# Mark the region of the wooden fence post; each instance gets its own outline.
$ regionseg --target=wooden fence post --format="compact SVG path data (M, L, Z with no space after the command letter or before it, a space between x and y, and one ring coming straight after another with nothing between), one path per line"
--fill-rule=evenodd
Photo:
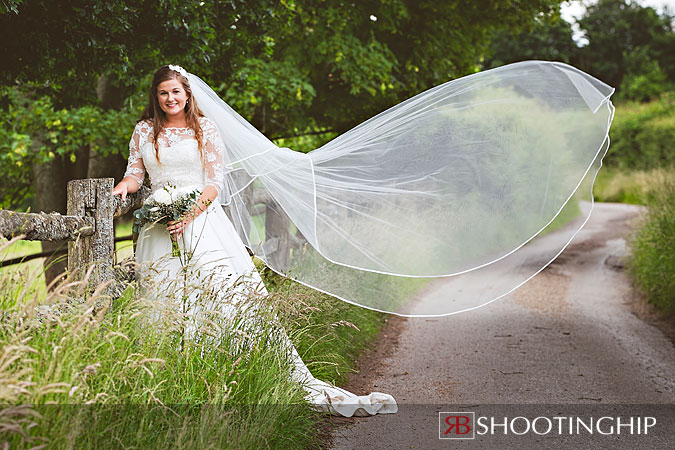
M112 193L114 178L101 178L97 179L83 179L70 181L67 186L67 211L68 215L94 218L95 228L93 235L79 238L68 243L68 272L85 271L93 264L95 268L89 281L89 287L94 289L102 283L113 279L114 242L113 221L113 215L115 211L115 205Z

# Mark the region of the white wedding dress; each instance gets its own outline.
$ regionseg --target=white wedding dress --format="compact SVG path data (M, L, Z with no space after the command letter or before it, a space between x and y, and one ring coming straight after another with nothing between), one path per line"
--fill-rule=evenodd
M159 138L159 163L155 155L152 125L146 121L137 124L130 142L130 155L125 176L132 176L141 185L145 172L149 174L153 192L172 184L178 193L185 193L211 185L222 192L224 145L213 122L204 116L199 120L203 131L203 165L194 131L189 128L166 128ZM261 297L268 293L241 239L217 199L188 226L179 242L182 248L183 256L192 252L191 267L191 283L195 288L206 283L217 286L219 292L232 298L232 293L238 291L244 297L252 292ZM397 405L392 395L376 392L366 396L359 396L313 377L282 329L278 328L282 343L287 346L293 368L290 376L306 390L305 398L316 409L344 416L365 415L397 412ZM182 266L178 257L171 257L171 241L165 225L148 225L140 230L136 252L136 260L140 265L141 277L151 277L160 288L153 292L161 298L161 286L165 287L180 275ZM200 305L207 310L212 308L227 316L234 316L237 303L215 295L212 305Z

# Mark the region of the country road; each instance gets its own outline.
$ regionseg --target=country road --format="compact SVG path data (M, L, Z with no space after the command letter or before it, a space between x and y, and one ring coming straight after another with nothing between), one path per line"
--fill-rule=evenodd
M635 293L622 266L622 258L627 252L626 241L642 209L627 204L596 204L589 221L559 258L535 278L510 295L476 310L440 318L402 318L392 316L377 348L364 355L346 388L354 392L380 391L392 394L400 405L399 414L334 420L338 426L332 437L332 446L337 449L368 448L553 448L564 442L566 448L589 447L591 441L567 441L562 436L530 436L529 440L488 436L469 441L439 440L439 411L465 411L452 405L483 407L507 417L516 410L514 406L503 406L501 412L496 405L577 405L580 414L597 407L625 404L662 404L672 414L675 401L675 347L665 333L638 314ZM615 436L599 436L595 434L593 448L675 448L669 436L639 436L617 441ZM440 279L424 291L425 295L442 297L448 280ZM634 409L633 415L646 414L646 407Z

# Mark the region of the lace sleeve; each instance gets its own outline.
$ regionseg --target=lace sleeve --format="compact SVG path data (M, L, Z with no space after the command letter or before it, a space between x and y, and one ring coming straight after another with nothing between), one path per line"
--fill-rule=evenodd
M206 186L213 186L217 191L219 195L222 194L224 181L223 165L225 149L224 144L213 121L207 118L202 118L202 124L206 178Z
M140 149L143 144L147 141L147 134L149 131L149 125L145 122L139 122L136 125L129 144L129 155L127 167L124 177L130 176L136 181L138 182L139 188L143 183L145 172L145 168Z

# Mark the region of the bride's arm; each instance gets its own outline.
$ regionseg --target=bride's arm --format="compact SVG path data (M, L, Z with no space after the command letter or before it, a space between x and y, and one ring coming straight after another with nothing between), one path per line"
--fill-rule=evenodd
M140 143L143 131L147 132L147 124L142 123L138 123L135 128L129 144L129 157L127 167L124 178L117 184L113 190L113 195L120 195L123 202L126 198L127 194L136 193L142 184L145 173L145 169L142 157L140 151Z

